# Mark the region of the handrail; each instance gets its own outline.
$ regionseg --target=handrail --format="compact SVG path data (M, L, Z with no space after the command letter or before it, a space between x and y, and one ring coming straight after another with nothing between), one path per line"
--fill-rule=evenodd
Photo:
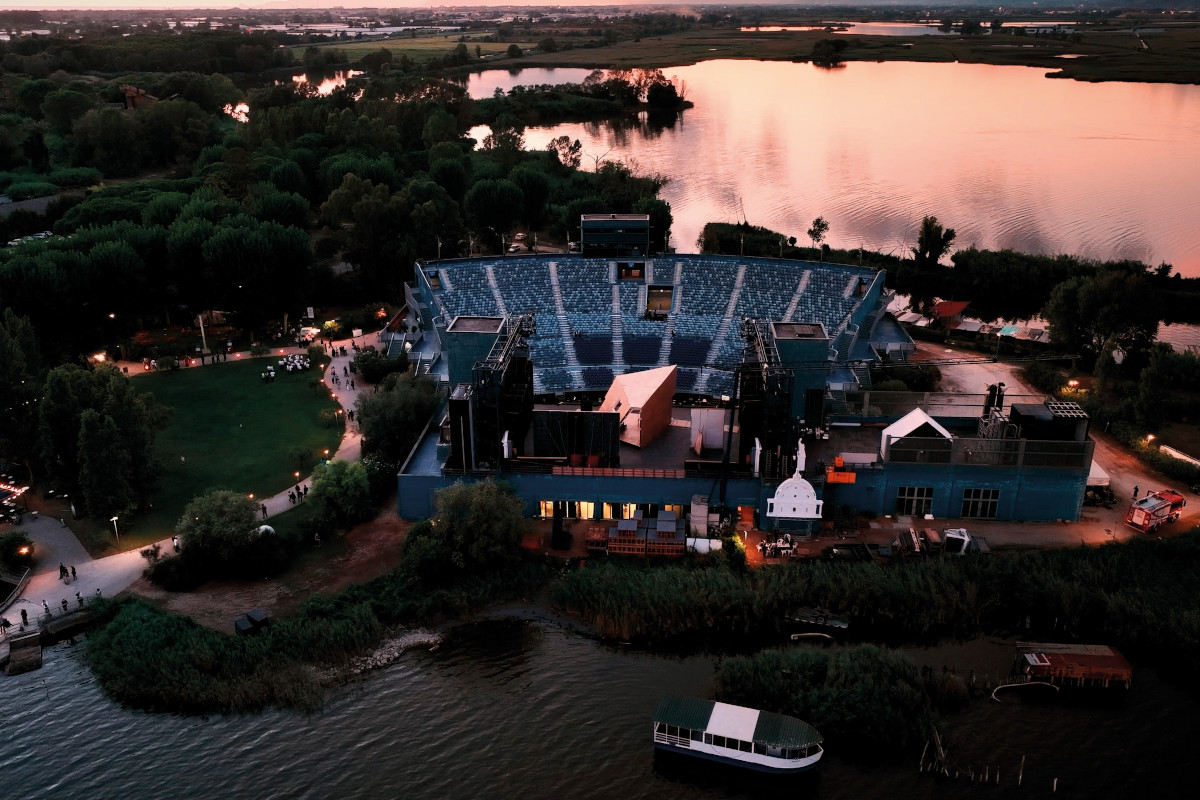
M31 572L30 568L25 568L23 575L18 576L11 573L4 572L0 572L0 576L15 583L15 588L9 595L0 605L0 612L7 610L15 601L19 596L29 581L31 576Z

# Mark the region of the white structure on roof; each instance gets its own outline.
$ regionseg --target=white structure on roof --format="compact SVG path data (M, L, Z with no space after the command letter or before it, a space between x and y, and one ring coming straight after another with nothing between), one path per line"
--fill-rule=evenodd
M802 442L798 444L797 459L797 468L794 475L780 484L772 498L768 500L767 517L791 519L820 519L822 515L823 501L817 499L814 488L802 475L806 460L806 452Z
M890 447L892 441L901 439L919 432L923 435L939 435L950 441L954 438L950 432L938 423L922 409L916 408L883 430L881 437L881 453L884 459L888 458ZM927 426L931 430L925 431L920 430Z

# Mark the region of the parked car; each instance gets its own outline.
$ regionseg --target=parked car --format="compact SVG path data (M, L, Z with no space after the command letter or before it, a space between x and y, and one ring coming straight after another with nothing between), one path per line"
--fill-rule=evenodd
M508 249L508 253L518 253L524 251L525 249L524 245L517 243L512 244Z

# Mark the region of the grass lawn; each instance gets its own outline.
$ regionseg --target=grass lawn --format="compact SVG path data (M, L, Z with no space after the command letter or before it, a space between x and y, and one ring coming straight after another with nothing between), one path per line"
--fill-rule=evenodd
M320 412L334 407L326 390L316 391L309 385L322 375L317 369L291 375L280 373L273 384L261 384L260 373L277 359L269 357L176 371L142 375L132 381L136 389L153 393L158 402L174 411L166 427L156 437L156 455L163 466L151 512L140 516L121 536L126 550L125 537L139 544L169 536L188 501L210 489L223 488L267 498L295 483L294 472L308 473L326 449L335 450L341 437L336 425L322 420ZM304 452L303 464L296 454Z
M417 38L401 37L344 43L316 45L322 49L334 49L343 52L352 64L366 55L384 49L390 51L394 59L398 60L403 55L407 55L411 60L421 63L434 56L443 56L453 53L463 36L472 60L477 57L475 49L478 45L483 55L504 54L512 42L488 42L482 40L490 34L483 33L475 34L450 33L444 35L415 37ZM524 51L536 47L537 41L516 42Z

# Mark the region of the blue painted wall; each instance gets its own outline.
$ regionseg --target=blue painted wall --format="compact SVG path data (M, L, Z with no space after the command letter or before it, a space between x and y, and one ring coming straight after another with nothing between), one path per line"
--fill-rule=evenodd
M892 463L885 469L858 470L855 484L830 484L825 486L824 497L826 504L835 503L882 515L895 513L897 493L901 486L933 487L932 515L940 519L961 517L964 490L971 488L991 488L999 490L996 518L1023 521L1078 520L1087 477L1087 471L1061 469L1027 468L1022 470L972 465L917 465Z

